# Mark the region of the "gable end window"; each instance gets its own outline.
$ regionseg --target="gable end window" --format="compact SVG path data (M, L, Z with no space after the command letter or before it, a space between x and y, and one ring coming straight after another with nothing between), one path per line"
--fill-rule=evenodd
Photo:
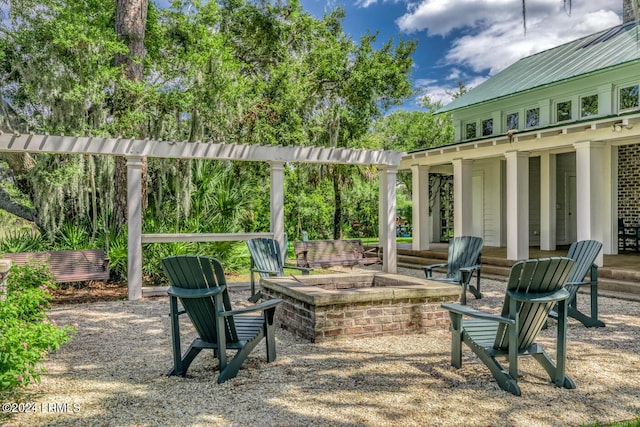
M571 112L572 102L570 101L563 101L565 102L561 102L557 103L557 122L568 121L566 120L571 120L572 116Z
M467 123L465 126L465 139L472 139L476 138L476 124L477 123L473 122L471 123Z
M639 90L639 85L633 85L635 86L624 87L619 90L619 111L633 109L640 107Z
M581 98L581 117L587 117L599 114L598 113L598 95L588 95L590 96L585 96Z
M512 113L507 115L506 126L507 131L512 130L517 130L519 126L519 113L515 112L517 113Z
M482 120L482 135L485 136L492 135L493 133L493 119Z
M538 108L534 108L532 109L526 110L526 128L536 127L539 126L540 122L540 109Z

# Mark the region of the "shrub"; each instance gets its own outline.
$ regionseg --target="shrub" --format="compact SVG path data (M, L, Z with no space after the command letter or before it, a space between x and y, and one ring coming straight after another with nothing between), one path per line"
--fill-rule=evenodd
M7 279L6 294L0 300L0 322L3 326L0 332L0 392L29 384L33 380L38 381L41 373L46 372L42 362L49 352L54 351L63 343L69 339L74 330L72 326L59 327L47 318L46 311L52 297L50 291L55 288L55 281L45 265L13 266Z

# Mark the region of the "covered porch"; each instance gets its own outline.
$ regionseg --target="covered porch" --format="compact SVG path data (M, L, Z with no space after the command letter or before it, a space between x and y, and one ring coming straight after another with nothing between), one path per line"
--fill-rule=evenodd
M603 265L598 269L599 285L599 294L621 297L627 299L640 300L640 256L633 253L622 253L613 255L609 254L603 256ZM398 243L398 266L418 269L425 265L441 262L447 258L448 243L432 243L429 250L414 250L411 243ZM483 246L482 255L482 277L506 278L509 273L511 265L516 261L508 259L506 247ZM541 250L539 246L533 246L529 248L529 258L541 258L555 256L567 256L568 246L562 245L553 250Z
M635 187L639 178L619 178L620 158L636 162L640 139L640 113L623 116L612 116L585 123L575 123L488 138L406 154L399 169L411 169L413 184L413 251L428 250L440 241L440 209L436 189L430 187L429 174L453 175L453 228L455 236L474 235L483 237L486 248L494 247L507 260L513 261L535 257L531 248L537 247L548 254L576 240L597 240L603 242L603 252L597 261L598 265L606 267L604 255L618 255L618 234L619 204L634 203L638 212L636 200L622 190L630 183ZM635 167L633 163L624 167L631 169ZM640 258L635 255L636 264Z

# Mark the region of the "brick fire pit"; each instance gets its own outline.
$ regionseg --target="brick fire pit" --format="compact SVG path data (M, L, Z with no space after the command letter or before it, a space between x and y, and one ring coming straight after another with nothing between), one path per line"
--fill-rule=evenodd
M446 328L449 324L448 314L439 305L444 302L454 302L458 300L461 290L459 286L402 275L376 272L314 275L306 276L265 278L261 280L262 292L265 299L282 298L285 302L276 309L276 319L282 327L312 342L319 342L341 338L369 337L423 332L432 328Z

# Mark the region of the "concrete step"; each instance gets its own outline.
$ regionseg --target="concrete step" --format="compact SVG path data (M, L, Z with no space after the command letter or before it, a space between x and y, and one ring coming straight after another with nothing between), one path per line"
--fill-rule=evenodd
M598 270L599 295L635 300L636 298L640 299L640 272L610 268L602 268ZM429 251L399 251L398 258L398 266L408 268L422 270L424 266L434 264L446 262L446 258L438 257L433 257ZM510 272L511 266L514 262L498 258L482 257L482 277L500 280L506 280ZM423 252L426 257L422 257L416 252ZM413 252L410 254L405 254L405 252Z

